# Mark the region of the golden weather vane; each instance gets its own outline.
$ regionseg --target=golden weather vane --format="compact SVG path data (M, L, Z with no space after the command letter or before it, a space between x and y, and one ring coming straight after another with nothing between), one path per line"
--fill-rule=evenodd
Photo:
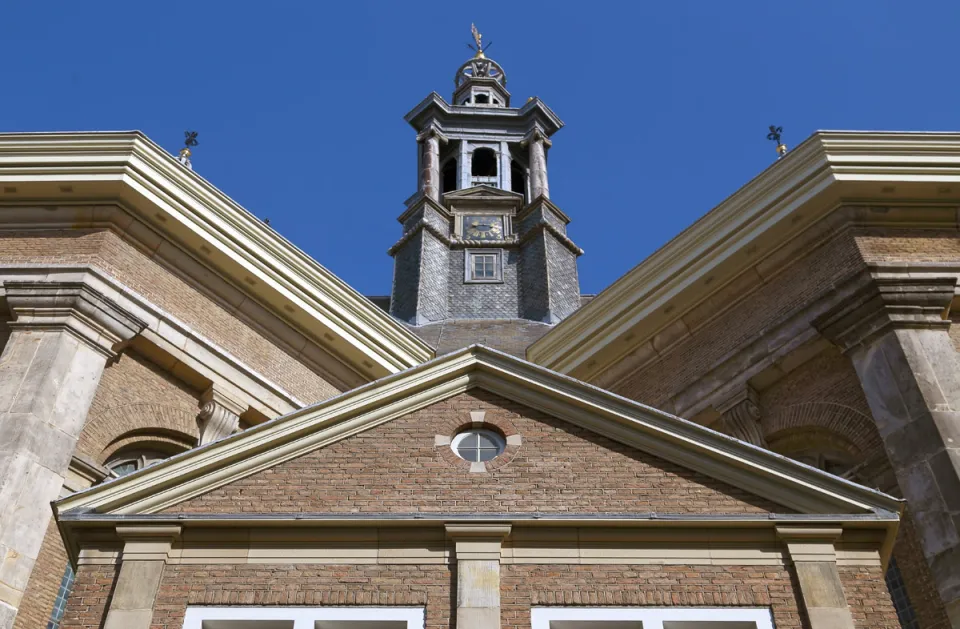
M484 51L489 48L491 44L488 43L485 48L482 44L482 35L473 23L471 25L471 32L476 45L476 46L468 44L468 47L476 51L476 58L485 58Z

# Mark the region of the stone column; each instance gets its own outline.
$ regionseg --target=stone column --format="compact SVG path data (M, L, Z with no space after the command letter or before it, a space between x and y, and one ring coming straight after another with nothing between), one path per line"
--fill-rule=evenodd
M200 401L201 410L197 417L200 432L199 445L204 445L224 438L234 433L238 429L240 415L247 410L247 406L232 397L215 385L213 385L202 394Z
M546 151L552 144L539 129L535 129L523 139L523 144L528 145L529 153L531 201L542 195L549 199L549 190L546 159Z
M421 175L421 191L428 197L435 201L439 201L441 185L440 162L440 154L439 150L440 142L447 143L447 138L441 134L436 127L431 126L417 136L417 141L422 144Z
M117 526L117 535L125 541L120 564L103 629L150 629L154 607L167 557L175 540L179 537L181 530L180 526Z
M79 436L107 360L115 356L121 344L137 335L146 324L82 283L6 282L3 287L13 320L10 324L11 333L0 359L0 561L0 629L11 628L51 516L50 502L59 496Z
M745 385L742 389L714 408L722 415L721 423L724 433L751 444L766 448L767 446L760 424L760 412L757 393L751 386Z
M511 164L512 160L509 148L509 144L505 141L500 142L499 155L500 188L509 192L512 187L512 179Z
M454 540L457 566L457 604L456 629L497 629L501 626L500 619L500 561L502 540L510 533L511 525L495 524L447 524L446 529L448 537Z
M854 629L854 623L840 580L834 543L841 535L842 528L777 527L778 537L784 542L796 573L800 589L800 595L810 623L810 629Z
M954 297L956 277L925 275L919 272L890 273L874 267L873 281L846 303L827 313L814 323L825 336L837 344L851 357L904 498L908 501L924 554L953 628L960 629L960 444L960 362L948 332L951 322L944 317Z

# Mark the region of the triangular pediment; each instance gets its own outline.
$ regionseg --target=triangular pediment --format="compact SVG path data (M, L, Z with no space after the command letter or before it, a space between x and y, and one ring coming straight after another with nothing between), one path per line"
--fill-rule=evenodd
M129 476L65 498L54 505L59 517L77 513L137 515L157 514L196 497L373 430L428 407L473 390L482 390L617 444L621 444L773 504L801 514L886 514L900 510L898 500L694 424L482 346L473 346L263 424L226 439L179 455ZM524 455L536 458L536 451Z
M489 185L480 185L443 194L443 202L449 206L482 203L510 204L518 207L523 204L524 198L522 194L497 188Z

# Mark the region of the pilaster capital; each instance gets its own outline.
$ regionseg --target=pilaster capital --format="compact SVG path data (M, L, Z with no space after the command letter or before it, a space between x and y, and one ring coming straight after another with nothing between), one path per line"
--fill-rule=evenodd
M956 275L921 275L914 273L887 273L874 268L869 282L845 301L814 320L813 325L823 336L835 343L845 352L866 344L888 331L894 329L949 329L950 321L946 317L955 293L957 279Z
M536 143L542 143L547 148L552 147L552 141L547 136L541 128L535 126L521 141L520 145L524 147L528 146L531 142Z
M60 330L69 332L85 343L109 357L116 356L120 345L129 341L146 327L146 323L111 300L82 282L57 282L7 281L2 285L9 310L14 319L9 325L14 330Z
M445 526L447 537L454 540L457 561L481 560L500 561L502 541L510 534L511 524L479 524L449 524Z
M449 138L441 131L439 126L435 123L431 123L415 137L418 143L422 143L431 138L435 138L440 142L444 144L449 143Z
M200 400L200 411L197 417L198 426L200 430L199 445L204 445L224 438L235 432L239 424L239 416L248 409L245 405L215 385L213 385L202 394Z
M182 527L174 525L132 525L128 526L118 525L115 529L117 537L124 541L122 561L166 561L173 544L181 535Z
M829 527L777 526L776 530L777 536L785 545L792 561L796 562L809 561L835 563L837 559L835 548L835 543L842 535L842 527Z

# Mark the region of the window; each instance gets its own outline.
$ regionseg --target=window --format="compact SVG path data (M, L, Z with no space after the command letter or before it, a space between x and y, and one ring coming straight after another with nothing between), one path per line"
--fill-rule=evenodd
M182 629L424 629L424 608L357 607L343 608L339 607L309 608L305 607L289 608L265 607L188 607Z
M490 99L489 95L485 94L476 94L474 98L474 104L490 104Z
M891 558L885 578L887 587L889 591L902 629L919 629L920 626L911 603L907 595L903 578L895 559Z
M47 624L47 629L59 629L73 585L75 578L75 574L71 565L68 563L61 581L54 604L50 619Z
M594 608L535 608L531 610L532 629L774 629L770 609L762 608Z
M487 250L466 250L466 257L465 281L475 283L495 283L502 281L501 260L501 252L498 250L493 251Z
M478 148L473 151L471 172L474 177L488 177L493 178L497 177L497 154L492 148Z
M514 160L511 164L511 191L524 195L526 198L526 172L524 168Z
M120 477L127 475L156 463L169 457L171 455L159 451L139 449L140 450L128 450L114 455L106 462L105 466L113 472L115 476Z
M462 459L472 462L484 462L493 459L504 451L506 444L502 436L490 430L478 429L462 432L455 436L451 442L451 448Z

